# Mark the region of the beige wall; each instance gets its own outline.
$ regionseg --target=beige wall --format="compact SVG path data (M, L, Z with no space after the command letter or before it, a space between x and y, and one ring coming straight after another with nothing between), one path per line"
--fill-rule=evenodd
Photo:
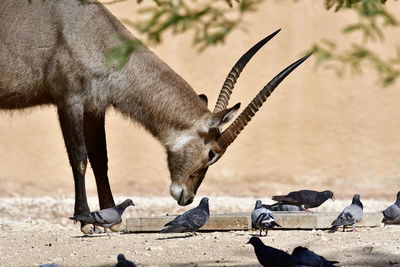
M398 85L385 89L378 87L374 73L367 65L363 76L337 78L331 71L314 69L314 60L308 60L284 81L255 118L219 162L210 169L200 189L198 194L268 195L306 187L317 189L331 188L340 196L349 196L357 191L363 195L393 198L400 187L400 95ZM237 31L228 38L225 44L207 50L199 55L191 45L191 36L168 36L161 45L152 48L157 54L190 83L198 93L206 93L212 106L226 74L241 54L257 41L278 28L283 29L249 64L236 86L231 103L241 102L246 105L268 80L298 57L316 41L322 38L341 38L340 45L347 47L354 36L343 37L340 33L340 27L355 20L351 13L341 13L325 12L322 3L307 1L266 1L261 9L246 18L247 32ZM72 178L54 108L40 108L21 113L0 113L0 195L20 194L24 195L65 194L73 194ZM142 129L110 110L107 119L107 128L111 184L115 193L136 195L159 194L167 195L169 182L165 153L159 143ZM119 18L135 19L136 1L132 0L107 7ZM394 52L394 44L400 41L399 32L391 31L385 43L378 47L389 54ZM88 192L95 195L95 187L91 172L88 176ZM398 9L398 5L392 4L392 10Z

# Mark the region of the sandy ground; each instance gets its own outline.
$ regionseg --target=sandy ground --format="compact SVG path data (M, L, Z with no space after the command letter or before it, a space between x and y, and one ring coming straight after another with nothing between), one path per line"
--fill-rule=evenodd
M37 266L43 263L55 262L63 266L113 266L116 262L116 255L122 253L142 266L258 266L252 246L245 244L254 232L250 231L220 232L203 232L191 238L184 234L173 234L163 235L156 233L145 234L141 233L113 233L110 238L103 234L86 237L82 236L77 225L66 218L71 215L73 207L73 199L70 197L44 198L0 198L0 266ZM323 231L282 230L270 231L267 237L262 238L266 244L288 251L299 245L306 246L330 259L340 261L343 266L400 266L400 225L372 228L360 228L358 232L343 232L330 233ZM128 209L124 217L147 216L180 213L189 207L178 207L170 197L132 198L137 205ZM255 198L210 197L210 209L212 213L229 212L246 212L251 211ZM335 202L329 201L320 207L320 211L338 211L348 204L349 200L336 200ZM391 201L374 200L363 200L366 211L382 210ZM91 208L96 209L96 198L88 198ZM264 202L270 202L269 198L262 198ZM117 201L122 201L125 197L119 197Z

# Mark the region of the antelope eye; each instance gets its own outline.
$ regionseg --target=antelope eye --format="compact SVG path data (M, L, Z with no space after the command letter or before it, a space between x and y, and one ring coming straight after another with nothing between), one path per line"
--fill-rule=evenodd
M215 156L215 155L214 151L210 150L208 155L209 159L210 162Z

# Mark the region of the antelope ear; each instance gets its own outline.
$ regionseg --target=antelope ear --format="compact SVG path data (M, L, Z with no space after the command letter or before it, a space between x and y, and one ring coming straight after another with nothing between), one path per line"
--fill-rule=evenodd
M208 99L206 95L202 94L200 94L199 97L206 105L207 107L208 103Z
M213 114L212 115L208 124L209 128L217 128L222 126L230 121L235 115L240 107L240 103L238 103L232 107L218 112Z

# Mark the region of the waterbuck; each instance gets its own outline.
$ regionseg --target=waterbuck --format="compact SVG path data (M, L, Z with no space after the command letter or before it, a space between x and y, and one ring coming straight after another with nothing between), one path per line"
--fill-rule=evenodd
M9 110L51 104L57 107L58 115L74 179L75 193L74 216L90 213L85 190L85 175L88 157L92 166L96 181L100 208L104 209L115 206L107 174L108 164L104 123L106 109L111 107L141 124L166 147L171 180L170 193L179 205L187 205L191 203L210 165L217 162L274 89L287 75L305 60L306 56L295 62L280 73L267 84L228 128L221 132L222 126L231 120L240 107L239 103L231 107L227 107L234 84L248 61L264 44L277 34L279 30L262 40L243 55L229 73L224 83L213 112L208 109L206 97L197 95L187 82L144 46L137 48L122 71L106 67L105 51L121 44L116 35L136 40L120 22L100 3L94 2L86 5L70 0L33 0L29 3L23 0L1 0L0 8L0 109ZM81 231L88 234L92 231L91 225L81 224Z

